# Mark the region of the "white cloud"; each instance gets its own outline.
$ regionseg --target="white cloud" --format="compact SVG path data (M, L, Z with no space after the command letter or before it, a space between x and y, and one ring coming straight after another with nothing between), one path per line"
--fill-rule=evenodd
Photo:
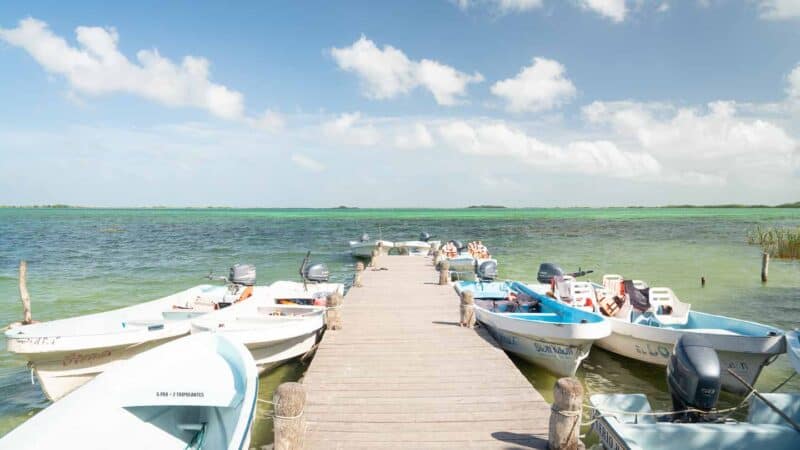
M275 111L267 110L261 116L250 119L247 120L251 125L257 128L269 131L279 131L284 129L286 125L286 120L283 115Z
M419 149L432 147L434 143L433 137L426 126L422 123L418 122L412 126L396 131L393 141L394 147L400 149Z
M481 3L489 5L501 13L520 12L541 8L543 5L543 0L453 0L460 9L465 10L478 3Z
M333 48L329 51L339 67L346 71L355 73L360 79L364 93L370 99L389 99L409 92L420 85L432 93L439 105L454 105L465 95L468 84L484 81L481 73L467 74L433 60L424 59L418 62L411 60L400 50L387 44L381 49L363 35L349 47Z
M759 3L760 17L765 19L774 20L783 20L800 18L800 0L760 0Z
M800 64L798 64L790 73L787 77L787 93L790 99L800 101Z
M296 153L291 155L291 161L300 167L310 172L319 173L325 170L325 166L321 163L311 158L301 154Z
M0 38L10 44L24 49L48 72L64 76L74 91L87 95L100 95L119 92L124 92L143 97L171 107L192 107L204 109L216 116L227 119L242 119L244 111L243 94L210 81L209 61L201 57L187 56L178 64L160 55L157 50L141 50L136 53L136 62L130 61L118 48L119 35L113 28L88 27L76 27L77 48L68 44L65 39L54 34L43 21L32 18L20 20L17 28L0 30Z
M662 2L657 8L656 11L662 13L669 11L670 7L670 4L666 2Z
M339 142L347 145L362 146L366 147L376 145L380 140L380 134L376 128L370 123L361 123L361 115L358 111L354 113L344 113L334 119L323 123L322 128L324 135L329 138L335 139Z
M530 66L524 67L515 77L496 82L490 89L493 94L504 99L507 103L507 110L515 112L529 111L533 112L551 109L563 105L575 97L576 89L572 82L565 76L565 69L563 65L554 60L536 57Z
M624 0L578 0L582 8L591 10L615 22L619 23L624 21L628 11Z
M503 122L497 122L489 124L471 124L465 121L453 121L440 125L438 131L442 144L458 152L491 157L510 157L528 165L552 172L602 175L612 178L643 178L658 175L661 170L659 162L649 154L628 152L619 149L614 143L607 141L576 141L563 146L547 144L521 130Z
M595 102L583 108L583 113L590 123L610 126L616 134L616 139L629 143L654 156L674 173L681 173L687 182L696 181L722 183L734 180L748 184L773 177L791 177L800 163L798 141L789 136L784 129L764 119L742 117L738 115L735 102L711 102L704 108L678 107L662 104L651 104L632 102Z

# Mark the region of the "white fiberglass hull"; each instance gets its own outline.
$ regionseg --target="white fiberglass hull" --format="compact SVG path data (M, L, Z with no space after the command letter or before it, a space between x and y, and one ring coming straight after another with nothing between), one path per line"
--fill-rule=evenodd
M20 450L71 448L87 450L179 449L194 448L191 443L202 439L204 448L235 450L249 447L258 389L258 377L256 367L247 349L241 345L223 337L206 334L180 339L141 354L117 365L45 409L0 439L0 448Z
M163 298L116 310L12 328L5 333L8 351L22 356L31 364L45 394L50 400L57 400L111 367L118 361L125 360L171 340L187 335L190 331L190 319L213 311L213 302L222 299L226 291L224 286L201 285ZM250 300L266 296L266 287L256 287Z
M398 249L401 254L405 254L415 256L427 256L429 253L431 248L431 244L427 242L419 241L407 241L403 242L395 242L394 247Z
M261 373L292 359L310 352L317 342L324 324L324 308L295 306L291 305L278 305L246 310L235 311L234 307L228 308L232 311L221 311L196 320L192 322L192 333L208 332L222 334L247 346Z
M596 324L577 324L543 323L513 320L508 315L492 313L480 307L475 307L477 319L487 327L503 349L546 369L559 376L573 376L580 364L589 354L592 344L597 338L608 334L608 324L604 322Z
M388 255L390 249L394 246L393 242L381 240L375 241L364 241L366 242L354 241L350 241L350 248L351 254L355 257L360 257L367 258L372 256L372 251L377 250L379 256L383 256Z
M781 353L785 351L784 335L766 336L747 336L711 329L683 329L661 328L635 324L615 318L607 318L611 324L612 334L604 339L598 340L597 345L607 351L647 363L666 366L675 344L681 335L688 334L702 335L716 351L722 370L721 382L724 390L736 393L744 393L748 389L726 371L730 368L751 385L755 383L764 366L770 363Z

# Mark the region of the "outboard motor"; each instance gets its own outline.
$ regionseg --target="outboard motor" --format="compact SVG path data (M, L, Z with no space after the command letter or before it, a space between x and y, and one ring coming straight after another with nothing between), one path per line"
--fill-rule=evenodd
M709 412L716 406L720 392L721 382L721 369L718 357L715 351L703 337L689 334L681 337L676 344L667 366L667 378L669 391L671 395L674 412L691 408ZM696 413L684 413L673 416L672 420L678 422L697 422L704 421L703 415Z
M254 265L248 264L236 264L230 268L228 280L231 284L246 286L253 286L256 281L256 269Z
M326 265L322 263L314 263L306 266L304 270L303 276L305 280L312 282L319 283L328 282L330 273Z
M363 233L360 238L360 242L365 242L369 241L369 235L367 233Z
M537 275L537 279L540 283L545 284L549 284L554 276L563 276L565 273L561 268L556 265L552 263L542 263L539 267Z
M453 240L449 241L451 243L455 246L458 252L459 252L463 251L466 247L463 243L457 240Z
M423 242L427 242L430 240L431 236L429 233L425 232L421 232L419 236L419 240Z
M478 278L482 281L492 281L496 279L498 275L497 272L497 262L494 260L487 260L480 263L476 270Z

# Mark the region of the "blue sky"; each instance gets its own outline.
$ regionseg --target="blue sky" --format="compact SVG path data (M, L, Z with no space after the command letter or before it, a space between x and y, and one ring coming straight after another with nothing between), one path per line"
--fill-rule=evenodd
M647 1L643 0L430 0L415 2L275 2L233 6L195 2L144 2L109 6L101 2L0 4L0 204L62 203L101 206L177 205L284 206L457 206L494 202L514 206L551 206L745 202L774 203L800 200L800 0Z

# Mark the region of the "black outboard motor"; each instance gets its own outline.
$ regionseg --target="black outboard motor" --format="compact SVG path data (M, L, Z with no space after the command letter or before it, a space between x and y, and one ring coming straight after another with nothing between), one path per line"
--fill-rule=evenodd
M367 233L363 233L360 238L360 242L364 242L368 241L370 237L369 236Z
M692 408L704 411L710 411L716 406L720 392L721 382L721 369L718 357L715 351L706 340L700 336L692 335L684 335L677 342L667 365L667 378L669 390L672 398L673 410L678 411ZM698 413L685 413L672 416L672 421L694 423L708 420Z
M497 262L494 260L487 260L480 263L476 270L477 276L481 281L492 281L496 279L498 275L497 270Z
M460 241L456 240L452 240L448 242L452 243L455 246L458 252L460 252L466 248L466 246Z
M328 282L330 274L329 270L325 264L321 263L313 263L306 266L304 270L303 276L305 280L310 282L319 283Z
M541 283L546 284L550 283L554 276L563 276L565 273L561 268L556 265L552 263L542 263L539 267L537 276L537 280Z
M419 236L419 240L423 242L427 242L430 240L431 236L429 233L425 232L421 232Z
M228 280L231 284L246 286L253 286L256 281L256 269L254 265L248 264L236 264L230 268Z

